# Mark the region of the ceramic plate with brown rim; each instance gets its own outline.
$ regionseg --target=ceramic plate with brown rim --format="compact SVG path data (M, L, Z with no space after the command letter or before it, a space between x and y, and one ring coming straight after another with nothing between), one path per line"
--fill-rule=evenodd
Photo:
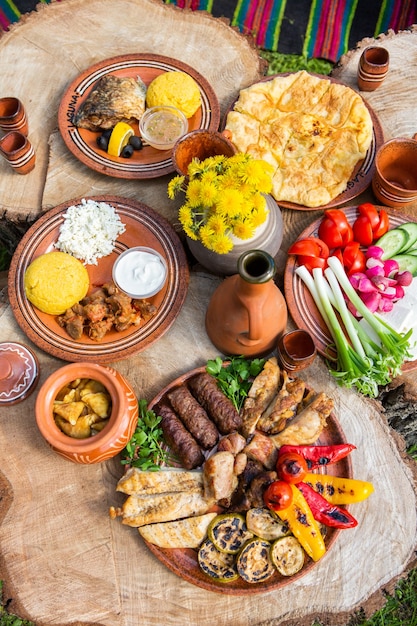
M25 296L23 282L27 266L39 255L53 251L68 207L81 204L81 199L68 201L46 212L33 224L20 241L12 258L8 279L9 300L15 317L19 325L32 342L47 353L66 361L91 361L101 363L114 362L144 350L165 334L177 317L185 299L188 287L189 273L185 253L180 240L169 222L149 207L137 201L113 196L96 196L87 199L106 203L113 207L127 229L117 238L112 254L99 259L97 265L87 265L90 281L90 292L112 279L112 267L117 256L130 247L141 245L153 248L162 254L167 264L168 276L163 289L155 296L149 299L157 308L156 314L145 323L120 332L111 329L100 342L91 340L84 334L80 340L73 340L59 324L56 317L42 312L32 305Z
M332 341L329 331L320 314L308 290L301 279L295 273L297 263L295 255L289 255L286 265L284 276L284 290L289 312L297 326L310 332L313 338L318 352L324 357L335 357L335 352L331 347ZM390 229L411 221L415 220L394 210L391 210L384 206L377 206L378 210L383 209L388 213L390 221ZM318 228L322 218L318 218L299 235L299 239L311 236L318 236ZM357 216L357 206L342 209L352 225ZM410 371L417 368L417 360L404 363L402 371Z
M373 110L366 100L362 99L369 112L372 120L373 127L373 131L371 143L365 158L357 163L348 182L345 190L331 201L325 205L313 207L307 207L302 205L287 201L276 199L280 207L289 209L307 211L314 211L337 207L347 203L355 198L367 189L371 183L375 167L374 162L375 156L377 151L384 141L383 130L378 118ZM329 76L324 76L310 72L310 75L329 80L331 83L345 84ZM268 76L256 82L266 82L280 76L289 76L291 72ZM226 123L227 115L233 108L237 100L237 98L229 107L223 119L222 128L224 129Z
M167 567L173 572L188 582L209 591L236 596L260 594L279 589L297 580L301 577L312 571L317 563L306 556L304 567L295 575L288 577L283 576L277 572L268 580L254 584L248 583L241 578L225 583L218 582L205 574L199 567L197 556L197 550L191 549L171 549L161 548L150 543L145 542L152 553ZM327 426L316 443L320 445L332 445L347 442L340 424L333 412L327 420ZM206 371L205 366L190 371L179 377L166 387L147 405L150 410L155 406L175 387L186 384L188 380L197 374ZM326 473L349 478L353 477L351 461L348 456L340 461L326 467ZM341 530L327 528L325 536L326 552L330 551L336 540Z
M199 129L217 130L220 119L220 109L216 94L206 79L194 69L181 61L154 54L130 54L115 57L99 62L82 72L68 87L61 101L58 114L58 126L65 144L72 154L85 165L98 172L118 178L133 179L147 179L159 177L173 172L174 168L171 156L171 150L162 151L145 144L142 150L134 152L132 158L113 157L98 147L96 141L99 133L76 127L73 123L73 118L100 78L109 74L121 77L134 77L139 75L147 86L160 74L170 71L183 71L192 77L198 84L201 96L202 105L188 121L189 131ZM132 127L136 135L140 135L137 122Z

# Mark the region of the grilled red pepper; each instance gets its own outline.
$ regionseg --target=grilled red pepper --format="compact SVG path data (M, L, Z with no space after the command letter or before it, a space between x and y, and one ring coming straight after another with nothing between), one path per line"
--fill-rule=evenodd
M334 504L330 504L327 500L306 483L301 482L296 485L303 495L311 510L314 518L320 523L330 527L342 529L357 527L358 522L347 510Z
M356 449L355 445L347 443L342 444L330 445L283 445L279 450L279 456L291 452L299 454L306 460L309 471L321 467L334 463L346 457L352 450Z

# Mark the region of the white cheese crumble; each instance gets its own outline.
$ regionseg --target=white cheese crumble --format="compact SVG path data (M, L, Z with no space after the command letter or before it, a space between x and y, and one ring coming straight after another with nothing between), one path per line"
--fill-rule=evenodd
M116 238L125 231L125 227L113 207L106 203L82 199L81 204L69 206L64 215L64 221L60 228L60 234L55 245L60 251L70 254L76 258L83 261L85 265L89 264L96 265L99 258L109 255L113 251Z

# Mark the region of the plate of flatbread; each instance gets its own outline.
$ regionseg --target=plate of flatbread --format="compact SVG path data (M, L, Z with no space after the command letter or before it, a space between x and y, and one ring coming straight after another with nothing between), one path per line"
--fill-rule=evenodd
M131 179L147 179L159 177L174 172L174 167L171 156L171 150L160 151L144 143L143 149L135 151L130 158L111 156L97 145L99 132L76 125L86 104L98 86L103 89L101 100L106 107L117 103L124 122L128 120L136 135L140 136L137 119L130 118L130 111L134 108L140 111L145 110L146 89L157 76L166 72L177 71L184 72L194 79L200 91L201 105L188 122L188 131L199 129L217 130L220 119L220 110L217 96L208 81L198 72L183 62L160 55L139 53L119 56L104 60L83 71L68 87L61 101L58 114L58 126L64 142L71 153L85 165L100 173L118 178Z
M373 110L356 91L332 78L309 73L303 70L295 73L287 73L270 76L240 91L239 95L229 109L224 120L224 130L239 151L251 153L255 158L261 158L272 164L275 169L272 194L281 207L302 210L313 210L338 206L351 200L364 191L371 182L374 169L374 159L377 149L383 142L382 128Z

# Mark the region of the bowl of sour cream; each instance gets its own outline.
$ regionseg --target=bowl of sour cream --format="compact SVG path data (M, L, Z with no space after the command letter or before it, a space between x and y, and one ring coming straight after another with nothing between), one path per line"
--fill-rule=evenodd
M165 260L161 254L152 248L141 246L137 246L129 249L120 254L113 266L112 275L114 283L120 290L128 295L132 298L139 299L149 298L157 294L163 287L166 281L167 275L167 265Z

